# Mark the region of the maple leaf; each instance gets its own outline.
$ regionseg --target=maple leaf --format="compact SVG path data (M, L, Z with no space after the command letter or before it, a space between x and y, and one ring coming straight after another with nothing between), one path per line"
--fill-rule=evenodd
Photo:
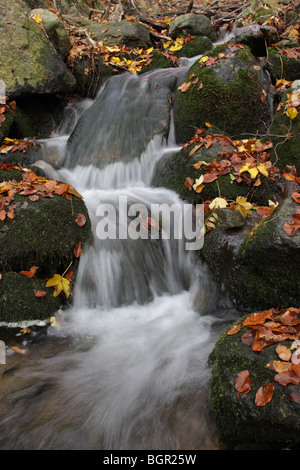
M58 274L55 274L52 278L47 281L46 286L47 287L55 287L53 294L54 297L58 296L63 290L67 298L69 297L70 293L70 281L67 279Z
M248 202L247 203L247 198L245 197L238 196L236 199L236 204L234 208L239 211L242 215L246 216L250 214L251 214L252 204Z

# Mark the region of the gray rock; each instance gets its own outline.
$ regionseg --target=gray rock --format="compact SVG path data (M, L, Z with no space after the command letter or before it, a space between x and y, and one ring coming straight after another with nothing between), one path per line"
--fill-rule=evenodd
M38 14L42 17L42 24L50 40L59 54L64 58L66 57L72 46L68 33L63 24L60 20L57 15L49 11L44 9L39 8L31 11L30 16Z
M184 37L190 35L194 35L205 36L212 40L214 40L216 36L211 22L207 16L200 14L189 13L178 17L174 19L170 26L169 34L174 40L178 37Z
M10 98L19 96L23 94L30 94L34 93L41 94L63 94L72 93L77 82L52 44L42 31L41 27L24 13L24 6L22 2L18 1L11 2L8 0L2 0L0 7L0 15L3 20L0 25L0 79L5 83L6 89L6 95Z

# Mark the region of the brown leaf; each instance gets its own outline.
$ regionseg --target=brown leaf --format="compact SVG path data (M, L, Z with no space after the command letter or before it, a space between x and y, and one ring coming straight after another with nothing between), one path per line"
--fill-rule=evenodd
M192 188L194 181L192 178L188 177L186 177L185 180L185 185L191 192Z
M261 312L254 313L247 317L244 322L244 326L248 326L249 327L264 324L267 319L273 319L273 309L272 309Z
M300 349L298 349L292 354L291 359L291 367L294 373L299 377L300 377Z
M275 374L274 380L281 385L285 386L289 384L289 383L296 384L296 385L300 383L300 377L294 374L295 373L291 370L292 371L283 372L276 375Z
M256 394L255 399L255 405L259 407L264 406L272 400L274 389L274 383L270 383L264 387L260 387Z
M300 402L300 396L297 394L293 392L289 393L289 398L291 402L296 402L294 403Z
M73 248L73 252L76 258L79 258L81 256L82 252L82 247L81 242L78 242L78 243L74 249Z
M246 395L251 389L252 385L252 381L251 376L248 370L245 370L238 373L235 382L235 387L238 393L243 393L241 394Z
M276 346L276 352L281 360L285 361L289 361L291 357L292 354L290 349L287 346L280 344Z
M300 193L296 192L293 192L291 195L292 199L294 199L294 201L300 204Z
M217 179L217 175L209 173L203 175L203 182L205 183L209 183L215 181Z
M241 328L241 327L240 323L239 325L233 325L227 333L227 335L233 335L239 332Z
M80 214L77 214L75 221L78 226L82 227L86 222L86 218L83 214L79 213Z

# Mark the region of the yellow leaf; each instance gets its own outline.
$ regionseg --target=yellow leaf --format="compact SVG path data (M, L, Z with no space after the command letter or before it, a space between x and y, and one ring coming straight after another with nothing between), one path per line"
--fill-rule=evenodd
M294 107L289 107L286 111L286 115L292 119L294 119L298 114L298 112L296 108Z
M267 177L268 177L268 172L266 166L262 164L258 164L260 165L257 165L257 168L260 173Z
M244 166L240 169L240 173L247 171L250 175L252 179L255 179L258 174L258 170L256 166L255 166L252 168L249 167L253 165L254 164L250 162L246 162Z
M194 183L193 188L196 192L197 191L197 187L203 183L203 175L201 175L200 178L199 178L195 180L195 185Z
M52 278L47 281L46 286L47 287L55 287L55 289L53 293L53 296L58 296L63 290L67 298L68 298L70 293L70 281L67 279L63 277L58 274L55 274Z
M252 204L248 202L247 203L247 198L245 197L238 196L236 199L236 203L235 210L238 210L242 215L246 216L250 214L251 214Z
M204 56L200 58L199 62L201 63L205 63L209 58L208 56Z
M152 47L146 50L147 55L148 54L149 54L155 49Z
M42 18L40 14L38 13L34 14L36 15L32 15L29 17L37 23L40 24L42 22Z
M225 208L228 204L226 200L224 198L220 197L216 197L216 198L212 200L212 201L209 205L209 209Z

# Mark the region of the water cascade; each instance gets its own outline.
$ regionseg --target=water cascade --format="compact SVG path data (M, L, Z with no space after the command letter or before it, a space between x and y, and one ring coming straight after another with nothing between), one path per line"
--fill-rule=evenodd
M100 239L97 235L97 207L107 203L116 209L118 230L131 219L119 219L120 200L151 208L151 204L184 205L177 195L163 188L153 188L151 183L156 163L164 156L176 151L172 118L172 91L187 69L183 68L156 71L141 77L126 73L108 80L93 102L88 100L66 109L66 118L55 135L44 142L42 157L49 176L71 183L83 196L89 211L93 229L93 242L81 257L72 307L63 312L63 322L59 330L49 326L46 339L29 345L29 353L20 366L15 354L11 358L14 375L13 383L7 376L5 386L11 391L0 405L0 419L2 426L0 449L218 449L219 445L209 414L209 382L211 373L208 357L220 332L236 315L215 287L194 251L186 251L184 239Z

